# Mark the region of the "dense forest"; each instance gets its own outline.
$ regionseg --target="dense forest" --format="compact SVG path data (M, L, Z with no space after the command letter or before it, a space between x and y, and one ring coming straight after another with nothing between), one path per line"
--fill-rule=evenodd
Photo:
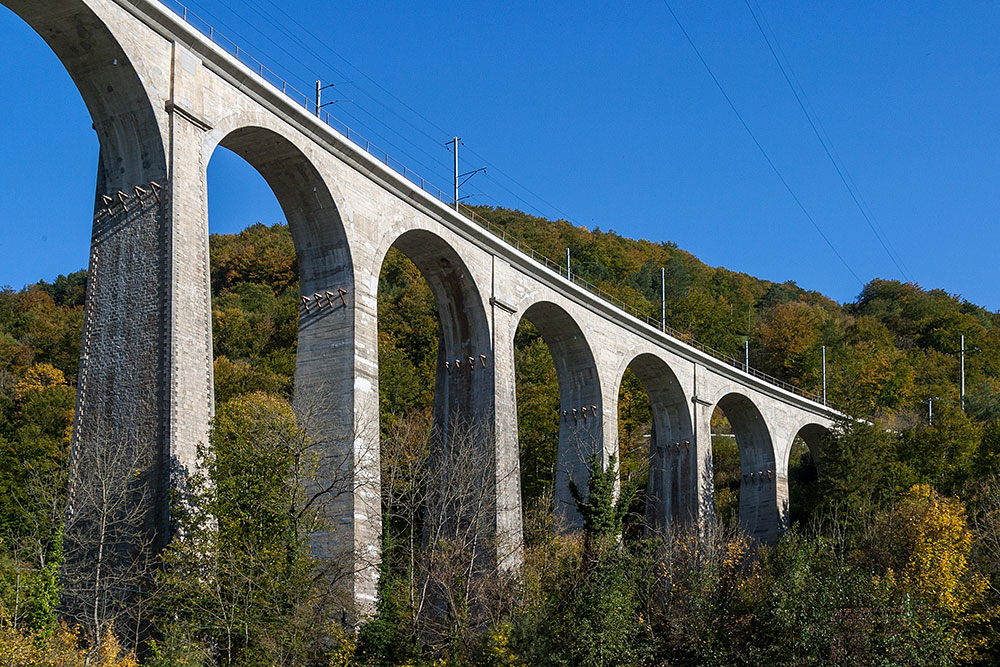
M478 571L480 536L460 545L431 515L442 499L429 489L433 463L432 409L438 338L437 306L418 269L402 254L391 250L381 270L378 305L383 535L377 613L356 627L331 592L337 586L309 552L309 537L324 527L307 510L309 434L291 408L299 296L295 253L287 226L255 224L237 235L214 235L210 241L217 415L189 501L176 507L177 536L143 578L140 593L145 643L121 631L137 621L137 609L109 611L106 622L69 627L60 616L61 535L86 277L82 271L18 290L0 290L0 663L10 665L215 665L1000 665L1000 316L945 292L887 280L871 280L853 302L841 305L815 292L707 265L673 244L633 240L503 209L479 207L474 212L526 246L554 258L570 247L575 273L640 313L659 318L661 267L666 271L667 323L681 335L738 358L748 340L751 366L812 393L820 390L822 348L826 349L829 401L848 415L814 460L804 445L795 448L790 476L793 526L774 546L755 544L738 527L739 451L721 411L713 417L717 525L701 533L652 536L642 527L651 409L639 378L627 372L619 394L620 461L591 461L590 485L574 494L585 523L581 532L558 531L552 509L559 398L554 364L543 339L527 320L518 326L515 349L525 550L520 576L499 577ZM959 396L960 337L965 336L966 396ZM454 461L455 476L481 465L474 457ZM457 480L458 495L478 492Z

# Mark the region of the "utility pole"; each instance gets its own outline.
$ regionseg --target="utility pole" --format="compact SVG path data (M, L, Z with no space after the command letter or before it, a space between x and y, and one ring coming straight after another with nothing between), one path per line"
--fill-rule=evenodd
M966 353L964 333L961 337L960 368L960 387L961 409L965 411L965 353Z
M827 405L827 377L826 354L826 348L825 344L822 348L822 392L823 406Z
M326 89L334 87L336 84L333 83L323 86L320 80L316 80L315 97L315 115L320 118L320 112L323 107L339 102L351 102L354 100L344 99L331 100L325 103L322 102L322 91Z
M745 369L748 374L749 372L749 337L746 338L745 345Z
M571 280L571 276L570 253L570 248L566 247L565 251L566 259L566 276L568 280Z
M666 332L665 311L665 268L661 268L661 327L662 331Z
M933 425L933 416L932 405L934 400L938 400L938 397L931 397L926 400L928 404L928 425Z
M453 137L453 139L445 143L446 146L451 145L453 154L453 187L454 209L458 212L460 199L459 194L460 187L470 180L476 174L480 172L486 173L486 168L482 167L463 173L459 173L459 157L458 152L461 141L461 137ZM467 195L467 197L475 195Z
M458 150L461 139L458 137L454 137L451 143L453 147L454 169L453 189L454 205L455 210L458 211L459 205L459 159Z

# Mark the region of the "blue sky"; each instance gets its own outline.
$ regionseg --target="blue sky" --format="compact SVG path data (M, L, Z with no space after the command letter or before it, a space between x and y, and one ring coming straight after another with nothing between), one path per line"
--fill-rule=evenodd
M490 165L465 188L478 203L497 204L654 241L672 241L709 263L778 281L790 280L841 301L854 300L864 282L876 277L912 280L927 288L941 288L994 310L1000 309L996 259L1000 241L1000 125L996 116L1000 103L1000 5L987 2L782 2L771 0L669 1L671 7L745 121L835 252L784 188L702 65L662 0L614 3L585 2L333 3L317 0L190 0L189 7L302 90L310 90L317 78L337 83L335 115L446 191L450 182L451 157L442 144L452 135L463 136L462 170ZM0 283L16 287L86 266L98 146L85 108L69 77L42 41L20 19L0 7L0 261ZM236 158L218 153L209 168L211 231L235 231L251 223L281 220L277 204L255 172ZM884 249L841 181L759 32L747 3L753 8L816 121L896 260Z

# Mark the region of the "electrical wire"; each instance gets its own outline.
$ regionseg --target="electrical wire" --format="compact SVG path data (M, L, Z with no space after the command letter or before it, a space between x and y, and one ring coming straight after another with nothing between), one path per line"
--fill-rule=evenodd
M382 147L391 149L398 156L405 157L407 162L418 166L428 175L437 173L439 168L430 166L391 140L386 135L367 123L345 106L335 117L344 117L351 121L346 124L355 129L360 129L368 138L373 139ZM325 60L295 35L260 9L245 0L244 4L260 16L267 24L272 26L342 78L348 78L343 72ZM317 78L321 78L316 69L310 66L280 43L248 20L245 16L228 6L224 6L228 11L283 53L293 62ZM352 107L363 113L423 154L444 166L446 162L439 157L428 152L391 126L379 119L361 105ZM252 42L205 9L199 6L198 10L206 14L220 26L260 52L265 52ZM287 70L296 70L285 65Z
M434 130L441 133L441 137L435 137L359 86L358 87L365 95L435 144L440 143L444 137L451 136L448 132L393 93L334 49L272 0L260 0L273 8L306 35L342 61L358 74ZM503 170L471 149L466 151L474 156L497 174L502 175L517 187L563 217L569 217L557 207L513 178ZM294 40L320 62L329 67L340 75L346 78L346 74L339 72L335 66L313 50L296 36L283 30L288 37ZM487 173L487 178L520 202L542 216L547 215L543 211L506 187ZM274 18L264 17L273 23ZM244 0L248 5L252 0Z
M791 187L768 153L752 131L744 118L709 65L672 8L667 0L662 0L669 13L714 83L763 157L800 210L851 275L863 286L864 282L847 262L820 227Z
M842 169L817 127L812 115L807 109L799 93L774 48L749 0L744 1L753 19L771 54L779 68L787 84L809 124L842 182L873 233L888 256L906 280L910 282L910 277L896 258L879 232L872 218L867 213L854 189L849 183L845 175L846 168Z

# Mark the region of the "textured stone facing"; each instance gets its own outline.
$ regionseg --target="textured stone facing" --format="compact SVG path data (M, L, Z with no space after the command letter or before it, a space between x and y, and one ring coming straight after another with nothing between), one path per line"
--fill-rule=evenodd
M160 200L109 213L97 203L74 450L100 446L103 438L129 438L156 455L158 470L148 501L149 529L159 545L166 536L168 486L182 486L213 413L212 360L205 167L219 144L242 154L267 179L285 212L295 240L303 295L313 306L300 312L295 405L321 451L321 484L342 486L324 510L327 522L314 550L346 574L345 604L365 614L373 609L381 533L378 430L377 283L383 257L395 244L421 268L439 303L442 331L435 406L439 427L446 430L454 415L485 427L489 444L497 564L511 571L520 563L521 529L513 339L518 322L526 317L540 328L556 363L561 397L557 509L572 526L580 521L567 493L570 476L583 485L587 455L599 451L604 461L617 452L617 395L623 373L631 365L643 380L653 403L649 519L657 530L679 523L704 523L712 514L710 417L720 405L733 423L747 475L740 520L761 540L773 540L787 520L787 456L796 433L811 435L831 425L834 412L756 380L636 321L545 269L427 196L307 114L152 0L55 0L44 4L20 0L0 0L38 29L66 63L93 113L103 149L99 195L158 181Z

